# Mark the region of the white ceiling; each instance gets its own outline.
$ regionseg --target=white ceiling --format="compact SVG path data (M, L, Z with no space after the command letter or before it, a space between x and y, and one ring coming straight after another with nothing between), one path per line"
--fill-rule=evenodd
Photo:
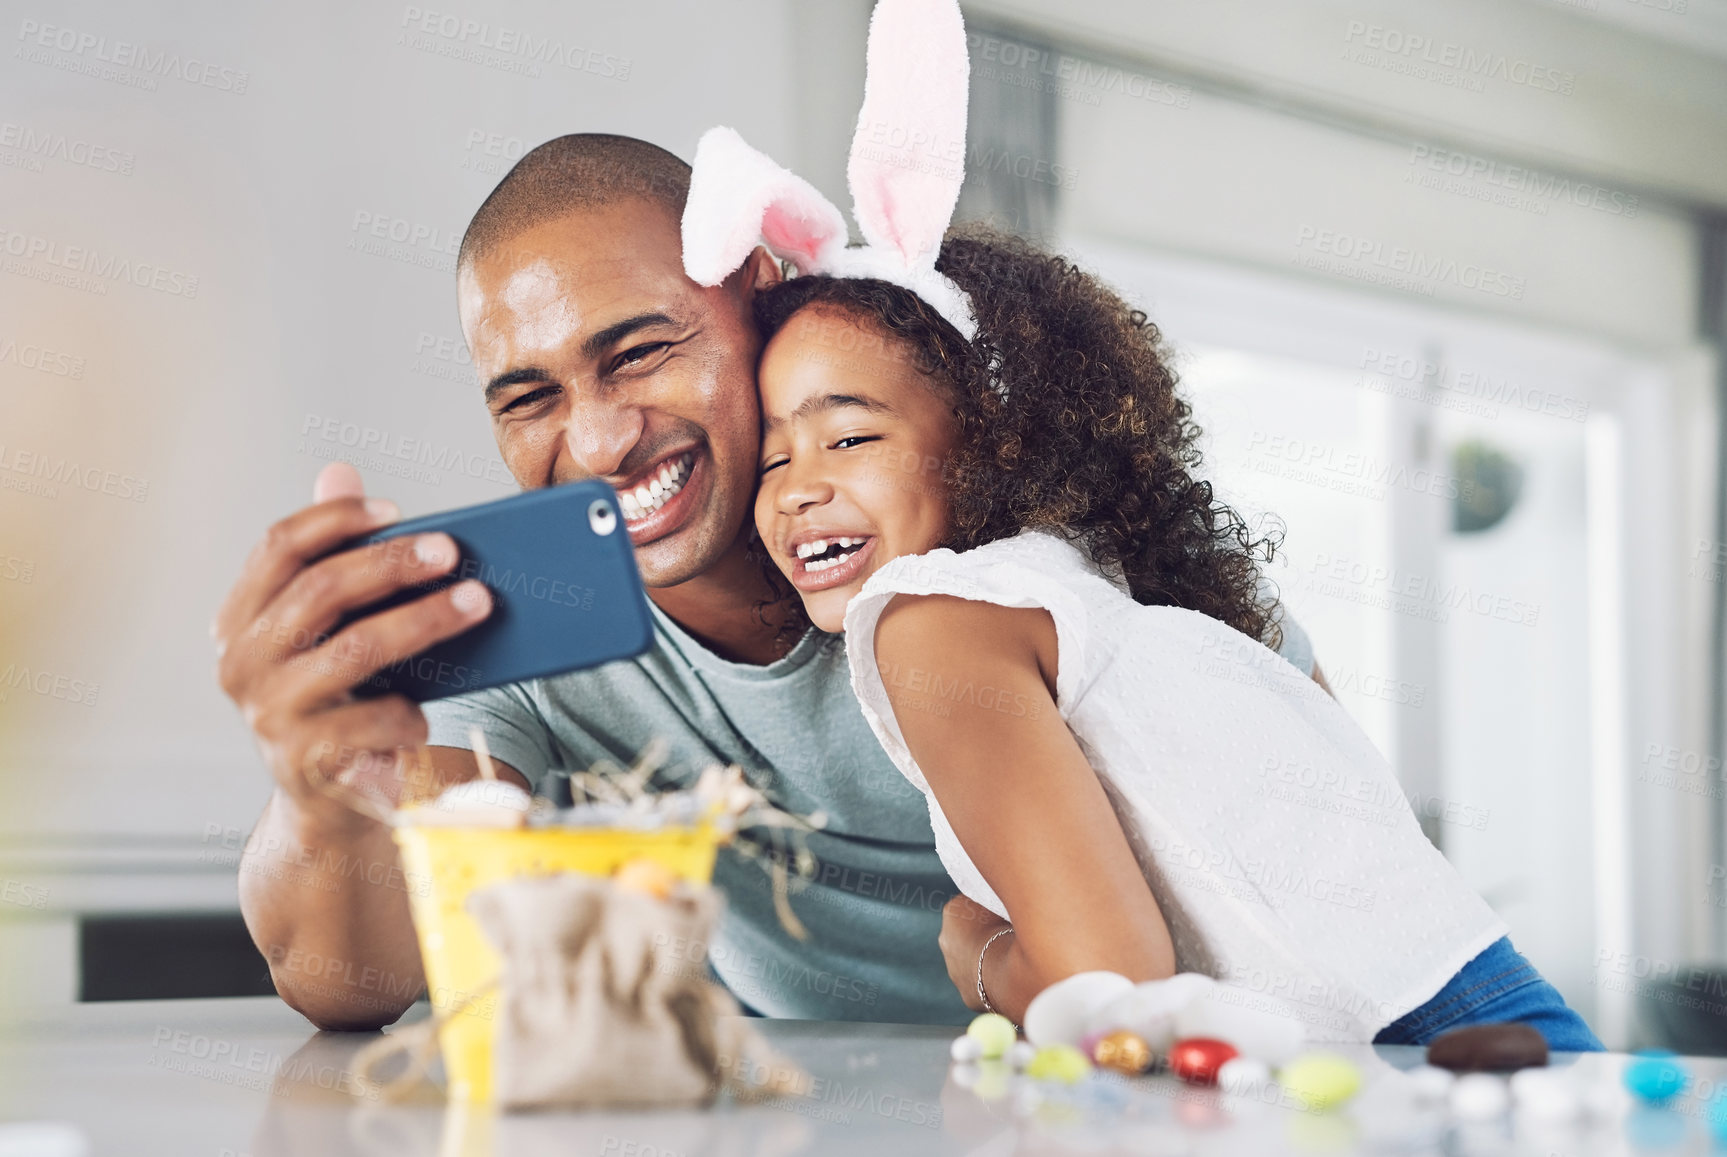
M1544 8L1557 9L1581 18L1621 27L1727 61L1727 0L1526 0Z

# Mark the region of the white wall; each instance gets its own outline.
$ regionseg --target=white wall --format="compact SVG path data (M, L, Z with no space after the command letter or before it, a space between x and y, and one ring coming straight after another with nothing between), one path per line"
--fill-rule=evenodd
M790 0L739 0L718 6L650 0L625 6L527 1L435 9L576 47L598 54L520 74L521 58L450 59L463 41L422 29L404 4L39 3L7 16L0 93L0 244L81 246L198 278L195 298L97 279L82 291L31 277L56 271L38 258L7 257L0 281L0 668L66 677L59 690L0 689L0 851L11 874L89 858L92 844L154 878L176 861L189 878L159 893L156 903L231 904L231 875L202 860L208 830L250 826L267 791L266 776L238 716L216 687L206 624L268 522L305 503L324 454L342 453L341 428L373 429L395 451L412 438L445 466L390 462L374 446L361 472L412 515L511 493L459 343L450 255L470 215L522 148L567 131L604 130L644 136L688 157L704 128L732 122L760 147L796 162ZM22 453L147 482L136 501L65 483L33 494ZM122 40L144 46L152 57L216 63L215 87L98 62ZM23 135L101 148L125 161L115 173L27 151ZM58 350L82 367L75 379L20 366L5 343ZM360 214L422 230L406 245L371 238ZM59 883L54 904L102 906L104 900ZM93 706L67 701L75 683L99 685Z
M1065 36L1097 56L1137 60L1146 71L1182 77L1265 104L1295 107L1401 136L1452 138L1549 168L1581 170L1615 186L1644 189L1719 206L1727 203L1727 170L1719 162L1721 143L1727 139L1727 72L1720 63L1727 46L1727 6L1719 0L1687 0L1686 10L1628 14L1626 0L1447 0L1442 5L1411 0L1306 0L1298 4L1264 0L1065 0L973 0L967 9ZM1479 63L1469 85L1447 83L1466 60ZM1377 44L1391 68L1357 59ZM1408 70L1425 58L1437 62L1422 76ZM1607 20L1593 11L1613 9Z

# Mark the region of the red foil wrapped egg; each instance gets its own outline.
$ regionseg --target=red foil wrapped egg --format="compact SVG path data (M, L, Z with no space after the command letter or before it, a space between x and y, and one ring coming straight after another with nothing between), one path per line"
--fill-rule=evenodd
M1238 1052L1232 1045L1220 1040L1205 1038L1190 1038L1178 1041L1171 1047L1169 1055L1170 1069L1177 1077L1191 1084L1202 1085L1215 1085L1219 1070L1223 1064L1237 1057Z

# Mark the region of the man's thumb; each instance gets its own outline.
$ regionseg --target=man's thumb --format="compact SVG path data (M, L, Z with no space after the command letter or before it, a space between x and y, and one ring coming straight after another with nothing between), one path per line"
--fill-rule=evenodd
M357 469L347 462L333 461L324 466L318 475L314 484L313 499L314 504L345 497L362 497L364 493L363 481Z

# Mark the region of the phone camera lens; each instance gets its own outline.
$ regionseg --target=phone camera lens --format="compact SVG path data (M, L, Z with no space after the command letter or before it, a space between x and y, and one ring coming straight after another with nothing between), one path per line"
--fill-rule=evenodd
M618 519L613 507L606 500L600 499L594 501L589 508L588 514L590 525L596 534L602 536L609 536L616 530Z

